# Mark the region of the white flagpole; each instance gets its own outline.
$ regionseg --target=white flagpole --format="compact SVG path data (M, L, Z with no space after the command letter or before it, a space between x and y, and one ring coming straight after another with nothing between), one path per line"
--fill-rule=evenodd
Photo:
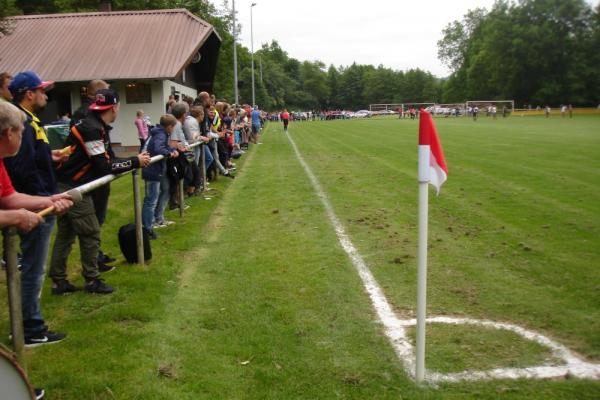
M428 222L428 194L429 176L430 146L419 145L419 198L418 221L418 277L417 300L417 320L416 353L416 368L415 375L417 383L422 383L425 375L425 336L426 314L427 265Z

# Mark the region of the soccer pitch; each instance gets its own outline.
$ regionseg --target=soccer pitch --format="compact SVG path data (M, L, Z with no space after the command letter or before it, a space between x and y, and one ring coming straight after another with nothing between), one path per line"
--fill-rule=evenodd
M27 351L30 376L56 398L79 399L84 392L87 398L160 399L422 398L441 399L488 398L598 398L600 382L568 378L555 380L522 379L463 382L418 387L407 374L386 337L356 271L342 249L323 206L280 124L270 123L260 144L242 158L237 179L216 182L211 201L192 197L185 219L161 232L153 245L154 258L148 266L122 266L105 278L120 290L108 298L79 293L62 299L44 294L45 315L53 328L66 330L70 335L62 344ZM514 324L550 337L591 362L600 363L600 117L579 117L572 119L527 117L502 119L435 119L450 173L439 197L430 194L429 241L428 314L491 320ZM374 119L291 123L289 133L329 200L336 215L399 318L414 319L416 304L417 197L417 150L418 120ZM466 325L427 324L427 369L443 373L518 367L557 363L547 348L506 331ZM129 180L114 183L108 225L103 231L103 242L113 255L119 251L115 239L117 227L132 220ZM72 255L72 279L79 284L77 261ZM0 312L0 329L7 331L6 311Z

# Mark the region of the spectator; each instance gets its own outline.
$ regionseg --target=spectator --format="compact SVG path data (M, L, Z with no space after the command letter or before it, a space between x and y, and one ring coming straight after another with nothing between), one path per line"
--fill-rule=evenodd
M210 139L201 136L200 121L204 119L204 112L202 107L194 106L190 110L190 115L186 115L183 127L184 134L188 143L194 143L199 141L203 141L207 142ZM202 183L201 178L201 173L199 165L202 148L199 145L194 147L193 151L194 155L194 159L191 165L192 179L189 183L186 191L188 195L197 195L201 190Z
M209 122L209 136L212 140L208 143L211 148L212 154L214 160L214 164L220 173L223 175L233 179L234 177L222 164L220 161L217 142L218 142L221 130L221 120L219 114L214 106L211 107L208 112Z
M200 131L200 139L206 144L201 148L204 148L200 151L204 151L205 159L205 163L204 167L206 172L207 172L213 163L213 156L208 144L211 140L208 134L209 130L207 115L206 115L204 107L202 105L202 100L194 107L198 107L198 111L190 111L194 114L197 113L198 114L196 118L198 122ZM202 182L204 189L205 189L209 182ZM198 153L198 158L200 155ZM199 100L200 98L196 99Z
M167 161L164 159L149 166L143 170L142 176L145 181L145 196L143 204L142 215L143 226L148 232L151 239L156 239L156 235L153 228L167 226L164 216L164 212L169 198L169 178L167 172ZM173 115L167 114L161 117L159 125L154 127L151 131L146 148L150 156L162 155L166 158L175 158L179 156L178 150L169 146L169 137L175 128L177 121Z
M73 113L70 125L73 126L81 120L85 118L89 112L89 108L95 101L95 96L97 91L105 89L109 89L108 83L102 80L91 80L86 87L86 96L82 100L80 107Z
M7 72L2 72L4 73L0 73L0 102L4 101L8 101L8 102L12 101L12 95L9 89L9 86L12 79L12 76Z
M60 165L57 171L60 190L65 191L108 174L124 172L135 168L148 166L150 158L146 151L134 157L119 159L112 156L109 151L109 133L112 128L109 124L115 121L119 112L119 96L114 90L103 89L96 92L96 101L91 105L89 114L72 128L66 142L74 149L68 160ZM91 196L85 193L82 201L78 202L68 213L58 219L58 231L55 239L49 276L53 279L52 293L56 295L69 293L78 290L67 279L67 261L76 236L79 238L82 268L82 273L86 282L84 290L89 293L109 294L115 290L101 279L98 264L98 253L100 246L100 235L101 229Z
M478 106L476 105L475 105L472 111L473 117L473 121L477 121L479 110Z
M11 85L11 91L20 109L7 102L0 103L0 156L5 157L6 169L0 158L1 192L0 209L18 209L9 213L10 220L17 223L8 223L5 219L3 224L14 224L20 228L21 270L21 297L25 342L26 347L61 341L67 335L49 331L41 312L40 298L51 234L56 218L53 214L43 220L35 214L29 213L23 209L37 210L54 207L54 213L65 213L72 204L68 196L56 194L56 185L52 162L60 159L59 152L51 152L46 140L45 133L33 111L41 109L46 103L45 89L52 86L52 82L42 82L36 74L30 71L17 75ZM14 187L10 181L15 181Z
M219 139L217 143L219 158L220 163L228 170L229 170L231 166L229 160L229 138L232 133L232 121L229 115L229 104L221 102L217 104L217 108L221 121L221 125L218 131Z
M54 82L43 82L34 71L26 71L16 75L9 86L14 102L26 116L22 132L21 146L15 155L4 160L6 168L14 187L18 192L33 196L44 196L65 197L57 194L57 188L53 162L64 160L60 150L51 151L46 133L35 113L43 109L47 103L46 91L52 89ZM21 234L21 279L23 319L26 345L42 344L62 340L65 335L49 332L41 313L40 298L52 230L56 221L55 215L49 215L36 228L25 234ZM73 203L69 200L61 200L56 204L48 202L49 206L53 205L58 209L66 211Z
M86 97L82 100L82 104L73 114L70 124L71 127L82 120L88 115L90 107L95 101L96 93L100 90L110 89L108 83L102 80L91 80L86 87ZM108 205L108 199L110 195L110 182L94 190L91 194L97 219L101 227L105 223ZM98 264L101 272L107 272L115 269L109 263L116 261L116 259L107 255L100 249L98 253ZM112 145L109 137L107 137L108 142L107 152L112 158L116 158L112 149Z
M259 141L260 137L260 133L262 128L261 115L261 114L257 106L256 105L251 114L252 130L252 134L251 136L253 140L253 143L258 144L263 144Z
M183 154L188 148L188 143L185 137L182 126L188 111L188 107L187 103L177 103L172 108L172 114L176 120L176 124L170 137L170 146L178 150L178 152ZM190 167L188 163L184 164L182 159L177 160L170 160L171 166L172 168L175 163L175 169L181 175L177 177L171 176L170 179L170 209L180 208L179 207L177 196L177 189L180 179L184 177L186 172L185 169ZM167 226L175 223L172 221L166 221ZM184 209L189 208L189 205L183 205Z
M3 157L11 157L17 154L20 148L24 123L26 119L24 114L12 104L0 101L0 227L14 226L23 234L28 234L45 220L41 217L28 209L36 210L55 205L55 212L64 212L59 204L50 199L16 192L5 169L3 161ZM43 334L37 334L35 339L25 337L26 346L31 346L43 343L55 343L63 339L67 334L52 332L46 329ZM44 389L36 388L34 390L36 399L42 399L45 394ZM29 307L22 303L25 324L30 324L25 315ZM35 300L39 307L39 295ZM27 336L28 329L24 329Z
M171 113L171 109L172 105L177 101L175 101L175 97L173 94L169 95L169 96L165 106L165 112L167 113Z
M141 153L144 147L144 145L148 137L148 126L144 118L144 114L143 110L138 110L136 113L136 118L134 123L138 131L138 136L140 143L140 147L139 152Z

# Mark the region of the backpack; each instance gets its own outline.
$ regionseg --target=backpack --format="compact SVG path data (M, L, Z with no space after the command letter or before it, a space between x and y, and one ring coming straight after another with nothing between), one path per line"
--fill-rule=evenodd
M136 228L135 224L127 224L119 228L118 237L120 249L128 263L138 263L136 236ZM147 261L151 260L152 256L149 235L147 229L142 229L143 234L144 260Z

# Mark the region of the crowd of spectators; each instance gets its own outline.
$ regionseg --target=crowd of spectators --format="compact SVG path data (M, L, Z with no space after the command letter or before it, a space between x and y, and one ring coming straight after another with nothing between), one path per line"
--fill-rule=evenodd
M166 112L154 127L140 109L135 119L140 145L138 155L122 158L116 157L111 144L111 125L119 115L120 104L118 93L102 80L91 81L87 87L87 96L71 118L62 120L71 126L63 149L51 149L47 135L37 115L47 104L47 91L53 88L53 81L43 81L34 71L24 71L12 76L8 73L0 73L0 227L17 227L19 236L22 312L26 347L55 343L64 339L67 334L50 330L42 314L40 299L50 247L50 240L54 225L58 226L50 260L49 276L52 281L51 295L62 295L80 291L98 294L111 294L115 289L103 280L102 274L115 269L109 264L116 259L104 253L100 246L101 228L106 218L110 188L108 183L75 199L66 192L103 176L141 168L145 189L142 217L144 227L152 238L157 238L154 229L174 224L164 218L166 206L177 207L176 185L183 179L185 194L197 197L219 174L234 179L236 167L233 161L247 151L250 143L260 144L260 134L264 124L264 115L257 107L231 105L201 91L196 98L172 96L166 104ZM68 259L76 237L79 241L82 273L85 284L79 287L69 282L67 270ZM151 156L164 155L162 160L151 164ZM36 398L41 399L45 392L36 388Z

